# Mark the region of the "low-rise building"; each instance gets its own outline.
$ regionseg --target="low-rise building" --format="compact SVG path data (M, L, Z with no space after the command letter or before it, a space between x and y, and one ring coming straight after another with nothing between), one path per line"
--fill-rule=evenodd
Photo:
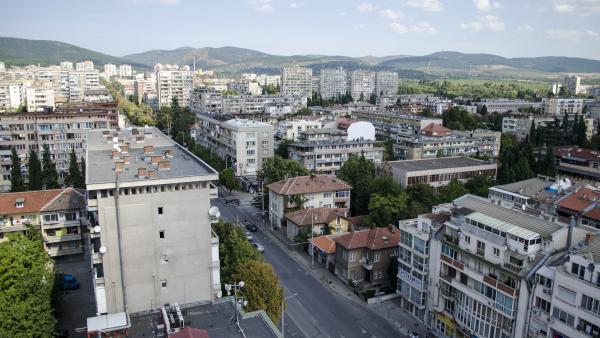
M544 115L552 115L556 116L571 115L582 114L584 104L583 99L557 98L543 98L542 101L542 107Z
M426 127L432 124L437 125L443 125L443 122L441 118L432 118L415 115L411 115L392 112L370 111L362 110L352 112L352 117L364 121L370 122L374 125L377 135L387 140L394 140L399 135L421 135L422 130Z
M502 120L502 132L516 135L518 140L522 141L528 136L531 130L531 125L535 123L535 128L546 127L551 123L557 122L558 116L552 115L532 115L529 114L525 115L516 115L504 116ZM589 141L594 134L595 129L593 117L583 117L586 124L586 137ZM570 122L581 117L577 115L568 115L567 118ZM558 122L562 122L562 117Z
M289 120L283 121L278 124L276 132L276 136L281 139L289 140L294 141L298 141L298 136L299 138L301 132L313 129L319 129L323 128L322 121L316 120L295 120Z
M488 113L498 113L502 114L509 113L515 113L523 110L532 109L542 109L542 103L540 102L529 101L517 99L516 100L508 99L486 99L472 103L481 109L485 106Z
M556 158L556 166L557 174L565 175L575 180L593 182L600 181L600 152L591 149L575 147L558 147L553 150Z
M46 250L51 257L79 254L83 253L82 232L82 225L87 227L86 212L85 191L72 188L10 193L0 194L0 225L0 241L4 240L8 234L17 232L25 233L28 224L41 230Z
M497 163L460 156L454 157L444 157L431 159L391 161L383 165L385 171L389 172L396 182L405 187L418 183L424 183L436 188L447 185L451 180L456 179L464 183L475 176L486 175L495 181L497 169Z
M284 219L285 214L299 208L350 208L350 191L352 187L344 181L329 175L313 175L309 176L300 176L283 180L269 184L265 187L269 190L269 215L272 228L279 228L287 224ZM285 229L284 233L287 233L287 229Z
M313 208L306 208L286 213L285 218L287 231L286 235L290 240L294 240L300 233L305 233L310 235L312 228L312 234L318 236L323 235L328 233L339 234L348 232L348 216L349 210L345 208L334 208L317 207Z

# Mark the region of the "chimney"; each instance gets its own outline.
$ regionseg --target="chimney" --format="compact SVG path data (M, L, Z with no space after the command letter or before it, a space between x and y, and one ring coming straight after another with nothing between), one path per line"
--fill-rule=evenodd
M144 146L143 151L144 154L150 154L154 152L154 147L151 145L147 145L149 146Z
M587 233L586 236L586 244L589 245L593 242L595 238L595 234L593 233Z
M125 163L126 164L130 164L130 160L131 156L129 155L125 155L124 154L123 159Z
M154 170L150 170L149 172L148 170L148 178L154 178L156 176L156 172Z
M169 148L164 151L164 156L167 157L173 157L173 149Z
M138 175L137 173L138 178L146 178L148 174L148 172L146 168L145 167L142 167L138 168Z
M112 158L114 159L118 159L119 157L119 152L116 150L112 150Z
M135 138L136 142L140 143L144 142L144 137L142 136L138 136Z
M151 163L154 164L158 163L164 158L160 155L152 155L151 158Z
M131 134L133 135L137 135L139 134L139 130L137 128L133 128Z
M171 165L170 161L166 160L165 160L158 162L158 170L169 170L171 166Z
M118 161L114 162L115 164L115 170L116 172L120 172L123 171L124 163L123 161Z
M129 143L127 143L121 146L121 148L122 152L124 153L128 153L129 151Z

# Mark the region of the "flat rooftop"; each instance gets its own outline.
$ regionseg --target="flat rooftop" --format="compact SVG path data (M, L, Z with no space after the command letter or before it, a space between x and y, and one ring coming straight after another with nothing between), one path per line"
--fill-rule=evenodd
M468 167L487 165L496 165L493 163L462 156L456 156L454 157L445 157L430 159L409 160L391 161L387 163L393 168L408 172L418 171L433 170Z
M537 194L556 182L537 177L533 178L502 185L498 185L493 187L494 188L518 194L529 197L533 197Z
M115 130L92 130L87 133L86 184L115 183L115 162L122 161L125 156L129 155L129 163L125 163L119 175L119 182L142 181L161 179L199 176L218 175L217 171L154 127ZM114 138L118 138L121 150L128 144L128 152L122 151L119 159L113 159ZM169 161L169 169L159 169L151 161L151 156L162 156L161 161ZM154 178L138 177L138 168L145 168L148 172L153 170ZM144 154L145 146L153 146L153 152ZM164 155L168 151L172 153L168 156Z
M207 330L211 338L222 338L243 337L242 333L238 330L236 323L233 301L223 301L225 302L214 304L208 304L182 308L182 313L184 317L186 326L194 328ZM156 324L162 324L162 318L160 312L153 313L136 316L131 316L131 325L129 332L131 337L166 337L163 332L159 333L156 328ZM277 337L277 335L260 315L256 314L253 316L239 316L240 325L244 331L246 337Z

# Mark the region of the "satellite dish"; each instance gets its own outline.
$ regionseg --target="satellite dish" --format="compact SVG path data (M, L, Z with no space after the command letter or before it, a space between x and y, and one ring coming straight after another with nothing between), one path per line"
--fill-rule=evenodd
M219 207L214 206L209 209L209 215L213 217L218 217L220 216L220 212L218 208Z
M112 143L117 143L118 141L118 137L114 136L116 137L113 137L112 141L114 142Z
M93 229L95 233L100 233L101 229L100 226L95 226Z
M101 246L99 249L99 251L101 254L105 254L107 250L105 246Z
M524 203L521 207L524 212L526 210L526 206Z
M118 144L114 143L113 145L113 149L115 150L119 147Z

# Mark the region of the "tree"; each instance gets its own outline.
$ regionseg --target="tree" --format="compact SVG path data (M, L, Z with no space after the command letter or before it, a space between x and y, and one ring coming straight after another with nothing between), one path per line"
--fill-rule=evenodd
M272 266L266 263L258 261L247 261L237 266L233 275L233 282L244 281L244 286L237 295L247 299L246 311L264 310L272 321L277 324L280 319L282 302L285 302L283 289L279 285L279 281L277 276L273 270Z
M231 283L234 281L233 276L236 266L245 262L255 260L261 260L262 258L260 254L250 243L247 239L244 231L241 227L237 227L231 223L220 221L212 226L219 239L220 274L222 280L226 283Z
M264 181L265 185L288 178L299 176L304 176L310 174L310 172L296 161L283 159L281 156L276 155L272 158L268 158L263 161L262 168L258 174L258 178Z
M21 162L19 157L14 146L13 146L11 150L11 187L10 192L20 192L25 191L25 185L22 174L21 169Z
M465 187L469 192L469 193L477 195L483 197L488 197L488 191L489 187L493 186L494 182L489 176L485 175L479 175L474 177L467 181Z
M5 242L0 243L0 319L0 337L51 337L54 330L55 322L51 300L54 283L54 275L51 270L52 262L44 248L39 231L31 227L28 232L29 238L21 234L11 234ZM29 233L34 230L38 235Z
M77 157L73 148L69 157L69 169L66 177L65 178L65 185L77 188L85 188L85 186L81 186L81 174L79 165L77 162Z
M58 180L58 174L56 170L56 167L54 163L51 159L48 145L44 143L43 147L42 160L42 181L44 189L56 189L60 187Z
M410 204L409 209L409 217L416 217L417 215L431 212L432 206L437 205L437 197L435 189L429 185L424 183L418 183L416 184L410 185L407 189Z
M440 187L438 190L438 198L440 203L445 203L450 202L459 197L469 192L465 187L463 183L462 183L456 179L452 179L448 185Z
M289 157L289 144L292 142L289 140L283 140L281 141L280 141L276 150L275 151L275 155L277 155L283 158L284 159L288 159Z
M390 224L395 224L397 220L405 218L407 214L407 202L408 200L406 192L402 192L401 194L394 196L382 196L376 193L371 196L368 207L369 213L367 218L367 222L376 224L379 227L384 227Z
M404 191L401 185L395 181L394 181L393 177L389 176L378 176L374 178L369 183L369 190L370 194L378 194L382 196L398 196L405 192Z
M219 174L219 183L229 190L229 194L231 194L232 190L237 190L241 189L241 186L239 181L235 178L235 174L233 169L232 167L221 170Z
M528 179L533 177L535 175L534 174L530 167L529 162L525 156L524 155L520 155L513 169L515 174L514 181L519 181Z
M384 143L384 161L392 161L396 159L396 158L393 147L393 142L389 140L385 142Z
M369 200L370 196L369 185L371 181L375 176L375 167L373 163L365 158L363 154L359 155L353 154L348 159L341 168L337 176L352 186L351 197L351 208L354 216L361 215L365 215L368 211Z
M576 140L577 144L581 147L583 147L586 145L587 137L587 127L586 122L583 115L579 115L578 123L577 124L578 126L576 136Z
M87 188L86 187L86 181L85 183L86 175L86 164L85 159L86 158L82 157L80 167L81 165L81 171L80 169L81 174L79 186L83 189Z
M369 102L369 103L375 105L377 102L377 95L373 93L370 95Z
M43 188L42 181L41 164L37 154L32 148L29 153L28 170L29 177L28 186L28 190L31 191L41 190Z
M545 155L544 156L542 169L540 172L541 174L546 175L551 177L555 177L556 173L556 161L554 152L552 148L550 147L546 147Z

